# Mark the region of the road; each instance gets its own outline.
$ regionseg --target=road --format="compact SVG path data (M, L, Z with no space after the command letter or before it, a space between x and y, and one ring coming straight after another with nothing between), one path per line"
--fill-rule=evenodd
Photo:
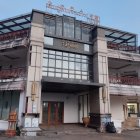
M85 134L59 134L44 136L28 137L27 136L17 137L10 138L6 137L0 137L0 140L140 140L140 130L135 130L131 131L126 131L121 134L115 134L105 133L101 133Z

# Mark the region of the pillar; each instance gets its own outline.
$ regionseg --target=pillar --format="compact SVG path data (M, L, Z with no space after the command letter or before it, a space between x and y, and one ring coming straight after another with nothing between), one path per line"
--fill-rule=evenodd
M29 52L28 63L28 73L27 78L26 97L26 102L25 113L24 128L30 133L26 134L35 136L37 134L34 132L29 132L30 131L35 131L39 130L39 124L42 121L40 116L41 110L41 88L42 70L42 58L44 43L44 33L43 14L33 11L32 14L32 20L31 27Z
M93 79L95 83L105 84L104 85L104 86L99 88L93 89L91 90L90 97L90 108L91 114L90 112L91 120L91 125L104 129L105 127L106 122L110 122L111 121L110 106L109 87L109 83L108 68L108 63L107 48L107 44L105 36L104 30L98 27L94 29L93 34L94 38L93 39L93 76L94 74Z

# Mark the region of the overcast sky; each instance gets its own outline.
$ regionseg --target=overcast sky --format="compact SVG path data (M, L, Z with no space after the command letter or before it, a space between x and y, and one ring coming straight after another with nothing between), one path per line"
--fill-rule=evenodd
M64 5L68 9L71 5L72 6L78 11L82 10L86 13L92 14L100 16L100 24L104 26L115 28L129 32L135 33L138 34L138 45L140 45L140 0L52 0L53 4L58 5ZM46 6L47 0L0 0L0 20L5 19L14 16L26 13L31 12L32 9L36 9L44 11L46 11Z

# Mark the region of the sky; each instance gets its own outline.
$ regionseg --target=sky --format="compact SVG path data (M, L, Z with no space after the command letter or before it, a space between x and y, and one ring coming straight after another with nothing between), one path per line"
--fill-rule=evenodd
M63 5L67 8L71 7L72 6L76 9L74 10L80 11L81 9L86 13L87 13L100 16L100 25L126 31L138 34L138 45L140 45L140 0L51 0L54 5ZM48 0L0 0L0 20L1 20L15 16L22 14L31 12L33 8L34 9L37 9L43 11L47 11L46 6L46 2L47 4ZM48 11L53 13L52 9L51 11Z

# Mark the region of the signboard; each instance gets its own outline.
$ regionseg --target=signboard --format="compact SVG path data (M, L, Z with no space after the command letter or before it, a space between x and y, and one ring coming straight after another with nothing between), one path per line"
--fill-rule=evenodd
M74 7L71 6L70 8L65 8L64 5L55 5L49 0L46 5L46 8L55 10L56 11L59 13L63 12L64 13L71 14L77 16L83 17L86 18L87 22L91 24L99 25L100 23L100 17L96 15L85 13L82 11L84 10L76 11Z

